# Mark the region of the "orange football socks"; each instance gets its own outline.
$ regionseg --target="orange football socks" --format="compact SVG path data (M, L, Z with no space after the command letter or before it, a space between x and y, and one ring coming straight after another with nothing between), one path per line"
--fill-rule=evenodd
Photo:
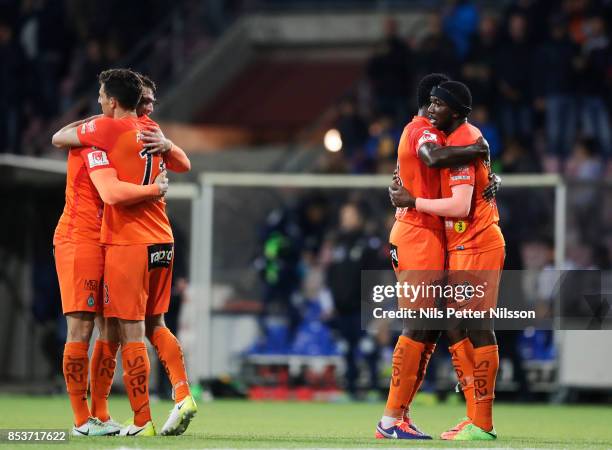
M111 342L98 339L95 343L91 358L90 381L91 405L91 414L95 417L104 422L110 419L108 407L108 397L110 393L116 366L116 355L119 347L118 343Z
M151 337L151 342L156 350L159 358L168 375L174 391L176 404L181 401L190 394L182 349L178 340L167 327L157 327Z
M419 369L421 365L422 355L425 349L425 344L413 340L404 336L400 336L394 350L392 362L392 373L388 398L385 411L385 416L400 418L409 405L408 403L413 396L418 383L419 373Z
M130 342L122 346L122 363L124 372L123 377L124 383L131 407L134 413L134 424L141 427L151 420L151 415L149 401L149 386L150 362L147 353L146 347L144 342Z
M448 348L452 359L452 363L466 401L466 413L467 417L473 420L475 415L474 381L473 374L473 364L474 366L473 355L474 349L471 342L467 337Z
M90 416L90 412L87 402L88 370L89 363L88 352L89 343L85 342L69 342L65 344L63 358L63 371L67 389L73 412L75 426L80 426L86 422Z
M406 409L405 416L409 417L409 409L412 402L416 394L420 389L425 377L428 364L436 348L436 344L425 343L424 350L421 355L421 358L417 375L417 379L413 390L410 396L407 401L406 405Z
M493 428L492 413L495 385L499 364L498 345L489 345L474 349L474 372L475 416L472 423L485 431L489 431Z

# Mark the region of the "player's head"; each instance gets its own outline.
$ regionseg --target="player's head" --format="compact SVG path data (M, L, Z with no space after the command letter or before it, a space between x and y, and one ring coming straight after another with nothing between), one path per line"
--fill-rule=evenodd
M140 77L143 86L141 98L136 108L136 110L138 117L145 115L149 115L153 113L156 102L156 85L153 80L144 74L138 73Z
M443 131L447 131L452 128L455 124L465 121L471 111L472 105L472 98L469 88L463 83L456 81L446 81L431 89L431 103L428 109L428 116L434 126Z
M432 89L442 83L450 80L450 78L444 74L440 73L431 73L422 78L418 84L417 91L417 99L418 109L425 108L429 107L430 101L430 94Z
M98 77L100 85L98 102L99 102L105 115L112 117L116 109L119 108L129 111L134 111L140 99L142 92L142 83L140 78L134 71L127 69L110 69L100 73Z

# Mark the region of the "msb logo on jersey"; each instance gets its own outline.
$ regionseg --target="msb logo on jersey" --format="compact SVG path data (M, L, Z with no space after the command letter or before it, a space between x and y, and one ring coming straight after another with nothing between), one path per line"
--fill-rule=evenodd
M148 269L149 271L156 268L168 268L172 262L173 256L173 244L159 244L148 246Z

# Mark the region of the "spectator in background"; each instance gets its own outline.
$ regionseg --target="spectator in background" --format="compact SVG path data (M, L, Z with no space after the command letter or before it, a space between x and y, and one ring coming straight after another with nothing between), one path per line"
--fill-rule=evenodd
M593 225L593 218L598 216L601 206L601 190L593 186L579 186L572 186L568 193L568 206L571 210L581 231L583 237L594 241L598 239L599 231ZM597 180L603 173L603 163L596 151L596 142L592 139L579 139L575 144L571 155L567 162L565 169L566 176L571 179L584 181Z
M567 177L582 180L591 180L599 178L603 171L602 161L598 156L596 150L596 142L592 139L579 139L575 144L571 155L567 162L565 173Z
M484 105L474 105L470 118L471 123L481 130L482 134L489 144L491 159L496 159L500 156L501 150L501 137L497 126L490 120L488 108Z
M470 0L448 0L448 5L443 19L444 25L444 30L453 42L459 59L463 60L469 52L471 40L478 27L479 19L479 14L477 9Z
M576 135L576 111L577 107L574 94L576 85L576 69L578 62L578 47L568 38L566 21L560 16L553 16L550 21L550 38L537 49L533 73L525 69L522 72L533 76L537 88L538 102L545 105L546 117L546 133L549 159L546 164L547 171L560 171L559 162L563 162L569 154Z
M543 41L547 36L547 24L548 16L554 11L558 10L560 1L556 0L512 0L503 14L504 20L502 24L504 29L508 29L508 24L509 20L513 15L518 14L524 17L528 23L527 27L530 34L530 41L537 44Z
M49 2L45 0L27 0L22 3L22 18L20 40L28 60L28 69L31 74L31 83L30 88L33 95L30 100L40 114L47 120L58 112L57 88L63 72L67 66L67 47L71 41L64 25L64 8L63 2Z
M473 98L479 102L488 106L490 110L495 106L494 67L494 62L499 54L499 40L497 22L493 16L487 15L482 17L479 26L478 33L473 37L471 46L462 69L462 77L469 86L471 90Z
M87 89L93 90L94 86L93 82L99 73L108 67L108 63L103 54L102 43L97 39L89 39L84 47L78 49L68 75L62 82L62 90L63 96L61 109L65 111L77 98L87 92Z
M9 152L18 152L20 148L18 141L20 126L20 101L23 94L24 66L24 62L17 43L15 42L13 29L8 23L0 22L0 63L0 153Z
M408 94L412 83L411 73L408 65L411 58L411 53L409 48L397 33L397 22L389 17L384 24L384 40L377 45L375 53L367 63L366 71L372 92L373 100L373 106L375 114L382 114L391 116L396 120L403 121L407 115Z
M607 70L612 67L612 54L604 20L599 16L592 16L587 23L586 39L583 44L579 66L579 107L583 136L590 138L594 138L599 146L602 155L608 158L612 155L612 135L610 129L610 114L605 101L610 85L606 83Z
M361 328L361 282L361 271L375 268L378 261L378 250L381 244L380 240L366 234L364 230L364 219L359 206L354 203L346 203L340 208L338 234L330 238L327 251L328 255L327 284L332 294L336 314L335 321L336 327L346 344L345 354L346 366L346 389L351 397L355 398L357 394L357 381L359 377L358 360L360 349L369 348L370 351L363 355L368 362L371 390L378 390L378 379L377 364L378 354L375 344L375 340L367 337ZM363 345L364 341L371 345Z
M268 345L269 318L275 313L281 312L290 318L291 325L295 325L296 312L288 300L300 284L300 270L302 243L301 234L293 212L289 207L274 209L269 213L262 231L261 253L255 261L254 264L263 282L263 304L259 319L260 333L260 338L257 345Z
M401 133L394 125L392 118L388 116L382 116L372 122L369 128L370 136L365 144L366 157L368 161L368 166L372 168L372 172L391 174L395 168L396 164L396 153Z
M504 150L501 156L501 171L505 173L532 173L540 171L539 161L538 158L528 152L524 145L517 139L509 139L505 141Z
M441 16L437 13L432 13L427 20L427 29L422 40L415 45L414 54L416 73L416 78L420 78L429 73L444 73L453 78L457 75L458 62L458 58L455 52L455 47L451 39L443 32Z
M496 58L495 69L497 76L497 84L499 95L499 111L504 138L512 137L521 139L525 141L530 137L532 130L532 92L531 87L533 74L529 69L533 64L531 45L528 38L527 20L523 15L515 14L510 17L508 25L509 39L502 47Z
M328 229L330 212L329 199L321 193L317 193L305 198L300 204L298 208L298 225L301 232L302 240L302 258L304 263L308 266L313 266L318 264L318 257L325 238L326 229Z
M367 124L358 112L356 103L354 98L350 97L345 97L340 103L338 107L338 117L336 120L336 127L341 135L342 143L342 151L349 162L354 173L358 173L368 170L364 166L365 162L364 145L368 137L368 129Z

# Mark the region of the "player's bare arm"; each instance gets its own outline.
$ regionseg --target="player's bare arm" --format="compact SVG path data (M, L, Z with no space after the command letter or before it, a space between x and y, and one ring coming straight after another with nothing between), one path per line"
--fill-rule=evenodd
M490 151L488 143L482 136L475 143L467 146L441 146L432 142L425 142L419 147L418 154L420 159L429 167L443 168L446 167L457 167L471 162L476 159L481 158L485 160L488 166L490 166ZM482 193L483 198L488 201L492 201L495 197L501 185L501 177L494 173L489 174L489 183Z
M418 150L419 157L428 167L439 168L457 167L481 158L488 162L490 158L490 151L488 143L484 138L480 137L475 143L467 146L441 146L433 142L426 142L421 145Z
M402 207L415 208L417 211L445 217L466 217L470 212L473 189L472 185L465 184L452 187L452 197L447 198L435 199L415 198L406 188L394 182L389 188L389 194L391 202L396 207Z
M125 206L134 204L145 200L156 199L164 195L168 189L168 179L165 171L161 172L156 178L154 183L149 185L138 185L118 180L116 169L111 168L107 168L90 172L90 177L102 200L105 204L112 205L120 205Z
M68 128L64 127L53 135L52 140L52 145L58 148L82 147L82 145L79 139L77 132L78 125Z
M152 127L147 130L141 132L141 138L144 144L144 148L147 148L149 154L161 154L168 169L174 172L188 172L191 168L191 164L189 159L184 151L170 140L165 137L160 128Z
M56 134L63 132L70 129L75 128L83 124L84 123L88 122L102 116L103 115L95 115L90 117L78 120L70 123L61 128ZM60 148L64 148L62 147L57 147Z

